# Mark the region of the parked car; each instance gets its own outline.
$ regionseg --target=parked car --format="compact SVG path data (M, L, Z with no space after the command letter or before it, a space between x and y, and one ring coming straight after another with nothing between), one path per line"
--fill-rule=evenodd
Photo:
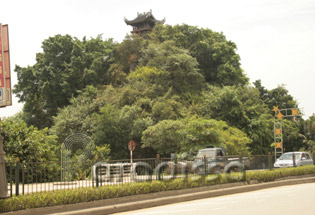
M248 157L242 157L242 160L240 161L239 157L235 158L232 158L227 156L224 148L216 148L212 146L209 146L208 148L202 149L199 150L192 167L194 173L203 174L205 173L205 160L203 159L206 159L206 173L209 174L217 174L227 172L236 172L243 171L248 168L250 164L249 161Z
M295 161L295 166L313 165L313 160L310 155L306 152L288 152L289 153L285 153L279 158L278 158L274 164L274 167L277 168L288 167L292 167L294 166L293 161L293 153L294 153Z

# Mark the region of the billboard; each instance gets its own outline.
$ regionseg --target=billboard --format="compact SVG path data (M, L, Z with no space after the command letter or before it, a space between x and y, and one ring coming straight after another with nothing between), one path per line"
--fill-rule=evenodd
M8 25L2 25L0 22L0 107L4 107L7 106L12 105L11 80L10 71L10 63L9 46Z

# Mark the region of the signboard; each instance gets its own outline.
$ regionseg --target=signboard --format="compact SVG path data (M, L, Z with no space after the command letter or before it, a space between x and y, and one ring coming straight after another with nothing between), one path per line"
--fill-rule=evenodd
M128 148L130 151L134 151L134 150L136 146L136 145L135 141L131 140L130 140L128 144Z
M9 46L8 25L2 25L0 22L0 107L3 107L7 106L12 105L11 80L10 77L10 65Z

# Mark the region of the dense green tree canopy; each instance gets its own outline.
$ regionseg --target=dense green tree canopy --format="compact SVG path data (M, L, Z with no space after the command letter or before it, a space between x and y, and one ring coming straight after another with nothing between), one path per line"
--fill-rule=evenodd
M312 152L315 152L315 114L313 114L313 115L309 117L310 118L306 120L305 125L305 133L306 139L304 143L306 143L306 149Z
M236 155L240 153L245 154L249 154L248 145L251 141L243 132L238 129L228 126L225 122L200 118L192 119L194 118L187 118L180 120L165 120L161 121L155 125L148 128L143 134L143 147L151 147L155 149L164 156L173 152L190 153L195 153L200 149L210 145L221 147L225 147L227 151L230 155Z
M135 106L125 106L121 109L116 109L118 108L109 104L101 108L99 115L94 117L97 117L97 125L94 132L94 137L96 145L102 145L106 144L110 146L111 152L111 158L116 159L128 158L129 149L128 151L128 145L127 145L130 140L134 140L139 144L136 151L136 156L141 157L142 151L138 149L141 144L139 145L141 139L142 133L148 126L152 125L153 122L151 118L146 116L139 107Z
M1 121L0 126L3 129L1 134L4 138L4 151L6 152L5 159L8 162L24 161L29 162L38 162L53 161L57 159L58 155L56 154L57 146L57 136L48 134L48 129L39 130L33 126L27 126L25 122L21 120L19 116L15 116Z
M109 63L107 59L111 53L115 45L111 40L102 40L101 36L94 39L86 40L85 38L81 41L68 35L65 36L57 35L55 37L51 37L42 43L43 52L37 54L35 65L24 68L16 66L15 71L18 77L18 83L14 87L14 92L21 102L25 102L24 111L24 118L27 123L42 128L52 125L52 116L57 115L57 110L70 104L70 99L74 96L78 96L78 91L84 88L88 85L92 85L107 84L107 71L109 67Z
M313 115L309 117L310 118L306 120L305 132L308 138L314 141L315 141L315 114L313 114Z
M248 79L243 72L240 66L240 58L238 54L236 54L236 44L231 41L227 41L225 36L221 33L213 32L212 30L200 28L184 24L182 25L177 25L173 26L169 25L160 25L155 28L151 36L155 40L162 43L166 41L171 41L176 44L177 47L183 48L188 50L192 57L196 58L199 65L198 68L200 73L203 74L207 82L213 85L223 86L226 85L244 85L248 83Z
M260 98L269 109L269 110L273 110L273 106L278 106L280 110L281 109L295 108L297 107L297 103L289 93L287 89L286 89L284 85L281 85L274 89L270 90L264 89L266 88L262 86L261 81L262 80L257 80L253 83L256 89L258 89L260 93Z
M104 40L100 37L80 40L67 35L50 37L42 43L43 52L37 54L36 64L24 68L16 66L19 83L14 87L14 91L21 101L25 103L22 116L29 126L23 125L23 129L47 133L47 130L37 130L48 126L50 133L59 147L68 135L80 132L88 135L96 146L93 159L120 159L129 157L127 145L132 138L137 144L134 156L139 158L152 157L158 152L167 157L172 153L195 153L198 149L211 145L226 147L229 154L266 154L273 151L273 125L274 119L272 111L273 106L284 108L297 107L297 103L283 85L268 91L259 80L254 83L254 87L250 86L241 66L236 44L227 40L223 33L184 24L175 26L159 25L147 36L129 35L120 43L115 43L111 40ZM284 143L287 150L297 150L302 147L309 149L315 148L313 118L309 118L305 130L303 120L293 122L289 119L283 120L284 132Z
M74 97L70 100L70 104L64 108L59 110L58 115L54 119L54 124L49 131L53 134L58 135L58 140L62 143L66 138L68 136L75 133L81 133L86 134L90 136L92 135L94 126L96 126L95 122L93 119L93 114L99 110L99 108L105 105L105 99L97 99L101 97L100 93L97 89L92 86L87 86L79 95L78 97Z

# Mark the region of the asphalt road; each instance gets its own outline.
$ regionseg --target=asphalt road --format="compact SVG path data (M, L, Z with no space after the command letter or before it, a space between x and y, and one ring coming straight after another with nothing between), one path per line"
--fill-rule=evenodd
M114 214L117 215L153 215L157 214L166 215L242 215L267 215L271 214L278 215L315 215L315 183L306 184L274 188L251 192L219 197L199 200L174 204L146 209Z

